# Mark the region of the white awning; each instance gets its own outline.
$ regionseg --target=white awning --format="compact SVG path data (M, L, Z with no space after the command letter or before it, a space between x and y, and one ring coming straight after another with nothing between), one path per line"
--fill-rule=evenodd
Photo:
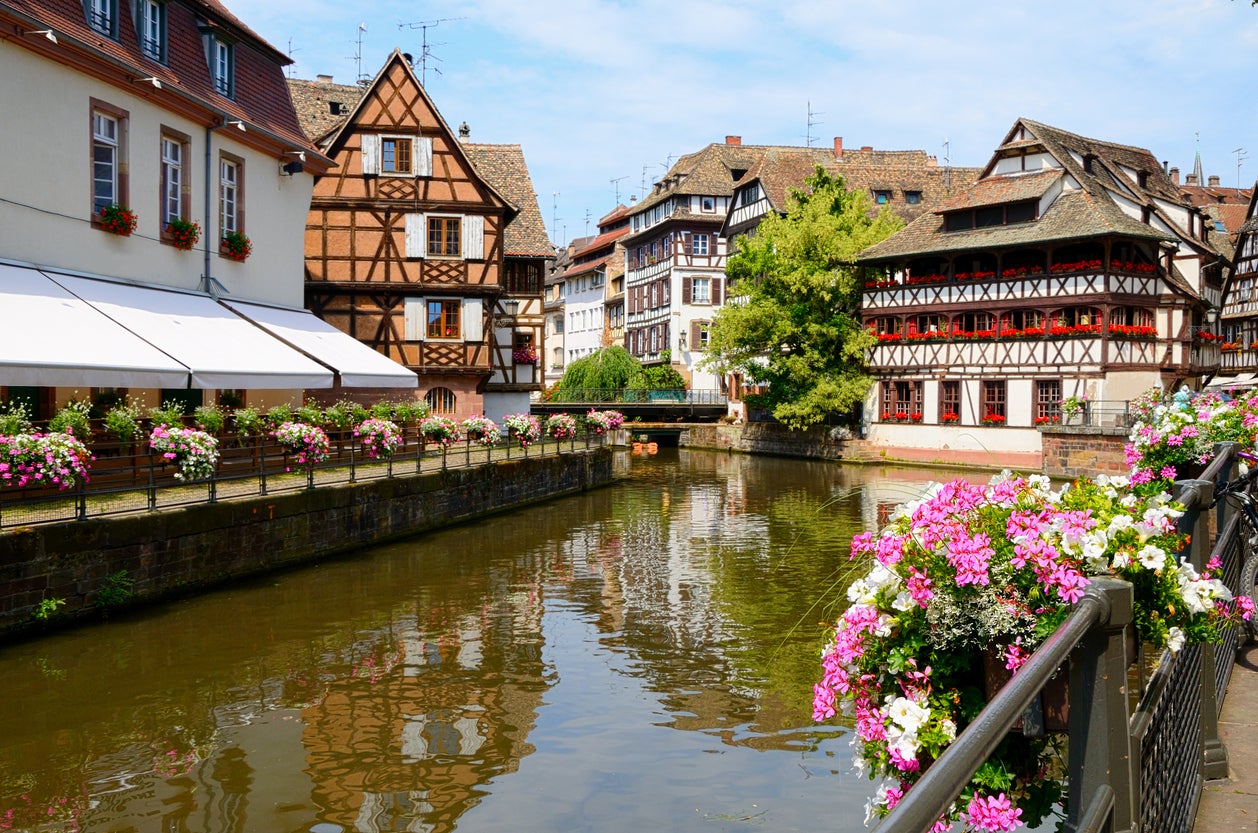
M0 326L0 384L11 386L123 387L184 388L188 383L190 369L116 322L35 269L0 263L0 307L3 311L3 322Z
M334 370L343 387L418 388L418 375L305 310L278 307L223 298L219 302L253 322L284 342Z
M1240 374L1236 376L1220 377L1213 380L1206 386L1209 389L1215 389L1226 390L1234 388L1241 389L1247 389L1255 386L1255 381L1258 381L1258 375L1250 373L1248 374Z
M45 272L49 278L114 321L191 369L191 387L197 389L304 389L333 387L333 373L223 306L207 294ZM56 337L62 327L49 327L45 320L46 338Z

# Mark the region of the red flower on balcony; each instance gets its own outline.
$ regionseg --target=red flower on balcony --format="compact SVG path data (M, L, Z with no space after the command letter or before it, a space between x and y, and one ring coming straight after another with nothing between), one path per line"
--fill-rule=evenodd
M986 425L1004 425L1006 422L1006 416L1002 414L993 412L988 412L983 415L982 422Z
M1111 324L1109 330L1111 336L1122 338L1157 338L1157 331L1155 327L1143 325L1127 325Z
M940 419L941 423L955 423L959 422L959 415L953 411L946 411L940 415Z

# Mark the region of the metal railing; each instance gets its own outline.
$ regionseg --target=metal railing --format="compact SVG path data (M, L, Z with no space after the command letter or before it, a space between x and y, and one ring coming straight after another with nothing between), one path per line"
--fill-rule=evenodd
M546 437L524 446L515 439L489 447L469 438L446 447L426 440L410 427L402 429L402 443L388 460L370 458L350 432L330 432L331 448L327 459L311 466L298 465L292 452L269 435L222 436L219 443L220 460L212 477L190 482L176 478L177 468L143 443L93 442L90 447L93 456L88 481L69 491L33 487L0 489L0 529L47 523L55 523L213 502L223 499L319 488L359 481L406 476L599 447L607 441L606 435L595 434L559 439Z
M879 833L925 833L952 804L966 784L1033 702L1064 660L1069 659L1069 694L1066 831L1140 831L1144 833L1179 833L1191 829L1205 780L1227 777L1227 752L1218 734L1218 716L1239 643L1239 633L1231 628L1219 643L1186 646L1177 654L1163 652L1152 675L1145 680L1143 649L1128 657L1126 630L1132 619L1133 592L1131 584L1114 578L1097 578L1060 627L1042 645L878 826ZM1216 457L1200 479L1176 482L1176 498L1186 507L1178 528L1192 536L1188 557L1200 572L1210 558L1220 558L1225 582L1236 593L1245 550L1239 509L1221 502L1213 514L1214 488L1236 473L1235 444L1218 445ZM1139 696L1134 708L1128 692L1133 684ZM1210 548L1212 528L1220 531Z
M1131 401L1123 400L1094 400L1083 403L1081 411L1069 415L1060 409L1056 414L1060 424L1067 426L1084 426L1089 427L1130 429L1137 419L1131 408Z
M588 388L558 392L543 400L540 405L603 404L667 404L674 403L696 405L724 405L728 402L726 394L719 390L651 389L653 390Z

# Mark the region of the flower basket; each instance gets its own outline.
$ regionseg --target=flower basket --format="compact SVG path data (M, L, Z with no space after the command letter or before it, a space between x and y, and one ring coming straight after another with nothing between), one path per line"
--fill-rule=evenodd
M29 486L52 487L65 491L87 482L89 462L93 459L84 443L75 438L72 430L42 434L21 433L13 436L0 436L0 485L21 488Z
M369 418L358 425L353 432L354 436L358 438L367 456L372 459L390 459L401 443L402 438L398 426L391 421L378 418Z
M243 262L252 254L252 245L248 236L240 232L231 232L222 238L220 242L220 255L237 262Z
M504 416L503 426L507 429L509 436L515 438L521 446L526 448L531 444L541 439L542 433L541 423L536 417L522 413L517 413Z
M545 424L545 432L549 437L559 440L574 438L578 430L575 417L565 413L556 413L548 417Z
M188 251L194 248L199 241L201 232L200 227L196 222L182 219L177 219L168 223L165 229L165 233L174 247L183 251Z
M512 354L514 363L519 364L532 365L537 363L538 359L538 355L536 349L530 346L515 349Z
M119 236L126 237L130 236L137 226L139 217L130 209L120 204L112 204L101 209L97 216L101 228L105 231Z
M295 456L296 463L309 468L328 459L330 452L330 440L322 428L302 422L285 421L271 433L277 441Z
M435 442L444 450L462 438L458 424L451 419L439 416L431 416L419 422L419 431L425 442Z
M218 443L214 437L203 431L158 423L150 432L150 448L160 454L164 461L176 465L175 479L190 481L205 479L213 475L219 458Z
M501 441L502 433L500 428L490 419L482 415L475 415L463 421L463 429L468 440L477 442L482 445L488 447L496 445Z

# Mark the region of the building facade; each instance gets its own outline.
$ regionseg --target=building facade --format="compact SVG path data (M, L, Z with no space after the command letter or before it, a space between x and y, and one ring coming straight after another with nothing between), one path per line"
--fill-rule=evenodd
M542 382L532 353L541 342L543 264L551 254L519 146L473 145L459 140L420 85L407 57L396 50L373 80L362 88L332 84L330 79L288 82L308 133L339 167L316 181L306 228L306 304L324 320L418 373L422 396L435 413L463 418L481 412L497 420L509 411L522 409Z
M1038 426L1061 421L1063 400L1073 397L1096 411L1136 397L1154 385L1196 384L1218 363L1218 349L1208 318L1221 299L1222 259L1210 241L1212 227L1148 150L1087 138L1023 118L1013 125L974 185L860 256L867 273L862 317L878 339L869 361L877 383L867 403L868 435L875 445L934 449L943 460L952 451L988 452L995 461L1016 453L1039 454Z

